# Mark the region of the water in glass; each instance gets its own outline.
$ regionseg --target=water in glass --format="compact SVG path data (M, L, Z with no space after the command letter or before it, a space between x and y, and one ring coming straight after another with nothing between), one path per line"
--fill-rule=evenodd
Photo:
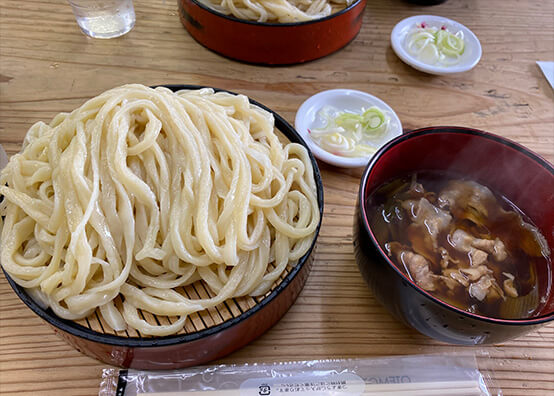
M135 23L135 14L132 0L68 0L72 7L77 22L82 31L90 37L99 38L111 38L120 36L125 34L131 30Z

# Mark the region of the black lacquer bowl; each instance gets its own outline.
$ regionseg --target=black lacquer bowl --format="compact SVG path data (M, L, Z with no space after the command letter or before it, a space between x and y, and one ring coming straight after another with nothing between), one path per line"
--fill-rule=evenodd
M5 276L18 297L36 314L49 324L58 335L79 351L108 364L124 367L155 370L179 368L202 364L222 357L244 346L267 331L284 315L297 298L307 279L314 257L313 252L320 226L323 213L323 189L317 164L305 142L292 126L276 113L256 101L250 100L250 102L272 113L275 119L275 127L292 142L298 143L307 148L311 161L316 182L320 221L310 248L294 267L288 269L281 279L263 299L249 299L243 303L234 299L219 305L211 312L203 311L196 316L189 330L174 335L158 337L128 336L108 333L101 323L94 327L88 317L85 324L59 318L49 309L44 309L31 298L24 288L18 285L4 272ZM164 85L175 92L182 89L198 89L203 87L191 85ZM203 293L199 289L192 293Z
M533 330L554 319L554 293L551 288L554 282L553 270L547 265L537 269L540 296L545 296L546 302L538 314L531 318L510 320L486 317L461 310L436 298L416 285L396 267L379 244L368 222L368 215L365 203L372 192L386 181L418 171L446 171L461 175L486 185L508 198L518 207L527 214L547 239L552 254L554 234L554 168L551 164L522 146L496 135L473 129L458 127L432 127L417 130L396 138L383 147L370 161L362 177L360 187L354 224L354 241L356 258L360 271L379 302L383 305L397 318L425 335L448 343L469 345L499 343L516 337Z

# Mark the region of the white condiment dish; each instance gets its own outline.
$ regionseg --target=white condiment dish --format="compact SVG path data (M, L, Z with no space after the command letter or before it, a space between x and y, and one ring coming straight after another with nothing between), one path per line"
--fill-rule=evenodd
M402 126L400 121L393 109L384 102L378 98L365 92L348 89L334 89L317 93L306 100L300 107L297 112L295 120L295 127L297 131L304 139L315 157L330 164L341 167L361 167L366 166L371 156L361 157L346 157L333 154L325 150L312 140L309 130L325 126L325 120L318 114L323 107L328 106L334 107L341 111L345 111L355 113L361 113L362 109L367 109L373 106L377 107L384 111L390 119L389 127L383 136L377 149L393 138L402 134Z
M477 65L482 55L482 47L476 35L469 29L465 26L457 22L444 17L429 15L419 15L407 18L399 22L393 29L391 35L391 42L393 50L402 61L420 71L437 75L444 75L465 72L470 70ZM439 29L443 26L452 34L462 30L465 43L465 48L460 60L457 64L448 66L432 65L426 63L418 59L407 51L406 44L406 37L410 31L423 21L427 26Z

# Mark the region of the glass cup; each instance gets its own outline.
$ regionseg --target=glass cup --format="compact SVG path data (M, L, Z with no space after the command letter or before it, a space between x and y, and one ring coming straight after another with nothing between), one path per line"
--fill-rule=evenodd
M68 0L71 6L77 22L81 30L87 35L94 38L111 38L118 37L125 34L131 30L135 23L135 14L132 0Z

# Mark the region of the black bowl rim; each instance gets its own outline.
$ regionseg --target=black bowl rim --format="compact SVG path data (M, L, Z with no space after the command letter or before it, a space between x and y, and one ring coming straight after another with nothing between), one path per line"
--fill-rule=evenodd
M355 0L352 4L337 12L321 18L307 21L296 22L278 23L260 22L240 19L231 15L227 15L217 11L209 7L197 0L191 0L195 5L217 16L233 22L257 26L274 27L294 27L308 25L316 23L323 22L341 15L348 12L357 6L360 3L368 1L366 0Z
M466 127L454 126L434 126L432 127L425 127L408 132L390 141L378 150L366 167L361 178L357 204L358 202L363 225L371 241L385 261L398 275L419 293L437 304L457 314L485 322L506 325L530 325L544 323L554 320L554 311L537 317L521 319L506 319L489 317L468 312L447 303L435 297L430 293L424 290L404 274L390 259L378 242L369 225L364 200L366 192L367 181L374 166L387 152L391 148L405 141L419 136L438 133L447 134L468 134L482 137L510 147L520 152L541 165L554 176L554 167L545 159L521 145L504 137L480 130Z
M310 247L304 256L300 258L297 264L268 296L259 303L232 319L223 322L215 326L189 334L185 334L144 338L124 337L108 334L99 333L71 321L60 318L53 313L50 309L44 310L26 293L24 288L20 286L2 269L7 280L12 288L21 300L36 314L48 323L64 332L93 342L122 347L138 347L143 348L169 346L187 343L211 336L227 329L251 317L275 299L292 281L300 271L313 252L321 227L323 215L323 187L320 172L315 159L305 141L287 121L278 114L264 105L248 97L251 103L271 113L275 118L275 127L293 142L300 143L306 148L313 167L317 190L317 194L320 216L319 222ZM234 92L222 89L198 85L165 84L153 86L151 88L164 87L174 91L210 88L217 92L226 92L236 95Z

